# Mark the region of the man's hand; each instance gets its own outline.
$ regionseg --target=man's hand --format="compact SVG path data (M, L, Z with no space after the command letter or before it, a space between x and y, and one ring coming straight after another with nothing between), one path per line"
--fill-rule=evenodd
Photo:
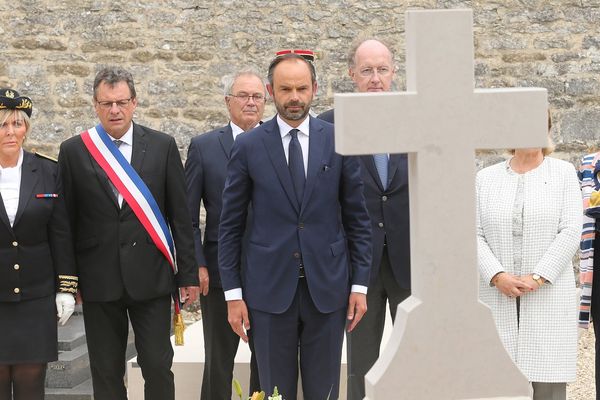
M348 327L347 331L350 332L355 328L362 318L367 311L367 304L366 295L361 293L352 292L349 297L349 303L347 313L347 317L348 321L351 321Z
M184 307L188 307L189 306L197 300L199 295L199 287L197 286L190 286L186 287L181 287L180 290L180 300L184 303Z
M208 295L209 291L209 279L208 268L205 266L201 266L200 265L198 274L199 276L199 290L201 295L206 296Z
M243 341L247 343L248 339L246 331L250 329L250 324L248 316L248 312L247 307L244 300L231 300L227 301L228 313L228 321L232 329Z
M538 287L537 283L531 284L520 279L520 277L505 272L501 272L495 276L492 280L492 282L496 287L499 290L505 295L509 297L518 297L534 290Z

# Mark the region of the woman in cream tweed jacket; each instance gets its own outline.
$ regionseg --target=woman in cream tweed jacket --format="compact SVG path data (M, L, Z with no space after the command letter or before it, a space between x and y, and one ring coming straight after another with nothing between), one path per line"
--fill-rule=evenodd
M503 344L517 365L533 384L534 398L557 399L566 398L566 383L576 379L577 338L575 284L572 259L579 245L582 212L581 197L576 171L570 163L545 156L546 149L517 149L513 158L482 170L477 174L477 214L478 254L480 278L480 299L491 308Z

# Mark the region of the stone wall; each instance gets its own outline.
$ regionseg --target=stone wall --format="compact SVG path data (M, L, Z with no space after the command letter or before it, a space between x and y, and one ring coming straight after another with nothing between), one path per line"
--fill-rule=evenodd
M146 0L115 2L100 0L24 0L17 2L2 0L0 4L0 52L0 86L9 85L34 100L33 129L27 145L56 155L59 142L96 123L91 101L91 87L94 75L104 65L121 64L134 72L139 100L136 121L174 135L184 155L191 136L224 124L227 120L220 83L222 76L245 64L254 64L264 72L275 51L284 48L309 48L320 52L317 64L320 88L314 108L318 113L331 106L333 93L353 90L347 74L346 52L350 42L359 33L375 34L393 43L399 68L397 86L404 87L404 11L409 8L473 8L475 25L476 86L481 87L540 86L549 90L555 126L553 137L558 146L557 156L576 161L578 156L598 145L600 117L600 0L565 0L437 1L331 0L235 1ZM481 165L491 163L500 157L499 153L480 154ZM266 115L273 115L273 107L269 104Z

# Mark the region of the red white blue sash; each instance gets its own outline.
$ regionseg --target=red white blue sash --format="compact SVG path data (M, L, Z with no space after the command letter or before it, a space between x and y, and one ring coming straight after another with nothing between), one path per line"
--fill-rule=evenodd
M177 272L174 254L173 240L169 229L156 201L147 186L123 155L100 124L80 134L87 149L106 174L114 186L123 197L148 233L156 246L165 257L175 272Z

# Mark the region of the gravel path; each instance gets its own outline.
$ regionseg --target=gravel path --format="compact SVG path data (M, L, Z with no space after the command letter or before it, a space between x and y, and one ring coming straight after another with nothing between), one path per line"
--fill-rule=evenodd
M586 331L582 331L579 341L578 362L577 381L567 386L568 400L593 400L595 396L594 367L594 358L595 352L594 343L594 335L592 327Z

